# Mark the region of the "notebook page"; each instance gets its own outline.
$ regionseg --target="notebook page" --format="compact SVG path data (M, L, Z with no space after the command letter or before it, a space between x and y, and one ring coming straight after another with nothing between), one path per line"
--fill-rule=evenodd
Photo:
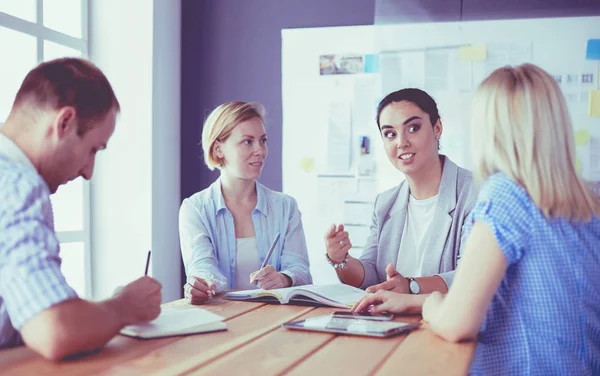
M365 291L355 287L343 284L332 284L330 285L311 285L301 286L296 289L298 289L310 291L331 300L348 305L352 305L366 294Z
M223 321L223 317L208 311L200 308L188 309L177 309L163 308L158 318L148 323L128 326L123 329L124 330L140 333L150 332L156 335L183 331L200 325Z

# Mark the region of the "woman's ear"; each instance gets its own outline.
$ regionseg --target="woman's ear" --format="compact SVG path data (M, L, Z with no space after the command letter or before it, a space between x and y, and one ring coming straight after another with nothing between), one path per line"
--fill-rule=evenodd
M440 139L443 132L443 127L441 119L438 119L435 124L433 128L435 137L439 140Z
M221 148L221 144L220 141L216 140L213 146L213 150L214 154L217 158L218 159L223 159L224 157L224 155Z

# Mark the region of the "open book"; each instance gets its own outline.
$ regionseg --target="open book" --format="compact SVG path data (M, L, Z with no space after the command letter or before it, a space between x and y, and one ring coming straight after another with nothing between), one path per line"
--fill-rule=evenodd
M287 288L268 290L259 289L229 292L223 296L225 299L247 301L286 304L295 304L339 307L342 308L349 308L353 306L355 302L365 295L366 291L344 284L333 284L331 285L307 285Z
M210 332L226 330L227 326L222 317L206 310L200 308L178 309L168 308L163 308L158 318L150 322L144 324L127 326L122 329L120 333L128 336L145 339Z

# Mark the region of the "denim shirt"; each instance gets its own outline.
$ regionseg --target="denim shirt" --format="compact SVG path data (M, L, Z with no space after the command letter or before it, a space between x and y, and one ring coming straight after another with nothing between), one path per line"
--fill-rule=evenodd
M19 147L4 135L0 134L0 349L23 344L19 332L25 323L54 305L70 299L77 298L77 294L67 283L60 269L59 243L54 231L53 215L48 186Z
M235 279L236 261L236 241L233 215L226 206L222 193L220 178L209 187L184 200L180 208L179 227L182 254L187 276L195 276L215 282L218 293L235 287L236 283ZM294 286L313 283L310 273L308 253L300 213L295 199L285 194L271 190L256 181L257 204L252 213L252 217L261 265L278 232L281 236L268 263L278 271L290 277Z
M594 217L588 222L577 222L562 218L548 219L531 198L524 188L504 174L496 173L488 178L482 187L478 200L467 223L466 233L470 233L475 222L484 222L489 226L507 262L507 271L489 307L470 371L472 375L600 375L600 217Z

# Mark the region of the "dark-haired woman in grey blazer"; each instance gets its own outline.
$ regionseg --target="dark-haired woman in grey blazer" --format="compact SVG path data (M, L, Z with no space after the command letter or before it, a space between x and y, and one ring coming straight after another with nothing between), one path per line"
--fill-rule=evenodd
M451 284L460 256L463 225L476 200L477 192L473 185L471 172L457 166L448 157L439 154L439 141L443 128L435 101L424 91L417 89L403 89L387 95L378 105L377 122L389 161L407 177L400 185L378 195L375 203L370 232L366 247L358 260L347 253L352 245L343 225L333 225L325 235L328 262L334 267L340 280L344 283L363 288L370 292L384 289L406 294L406 311L420 312L426 294L435 291L446 292Z

